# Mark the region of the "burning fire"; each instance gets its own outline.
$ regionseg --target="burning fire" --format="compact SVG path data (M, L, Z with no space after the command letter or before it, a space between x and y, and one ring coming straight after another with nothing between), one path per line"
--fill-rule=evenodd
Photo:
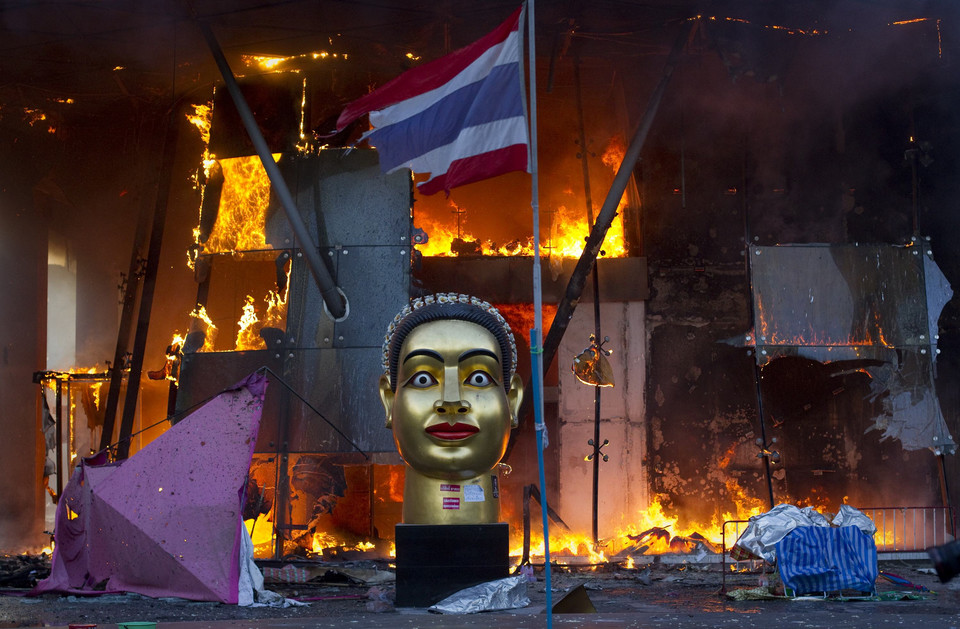
M202 156L203 171L195 179L196 184L206 195L206 182L215 164L219 165L224 179L215 225L206 242L199 243L199 229L194 229L194 236L202 250L208 253L267 249L264 229L267 209L270 201L270 181L257 155L218 160L208 149L213 110L212 104L193 105L194 111L186 117L198 130L205 147ZM272 154L273 160L278 161L282 154ZM188 264L193 268L193 260L188 258Z
M480 239L474 235L475 231L470 226L470 209L459 206L452 199L448 205L451 214L439 216L422 212L414 213L414 225L427 234L427 242L415 245L423 256L533 256L533 240L532 235L501 243ZM545 256L577 259L583 254L586 238L591 232L594 218L581 206L557 204L551 209L544 209L543 214L547 232L541 234L541 247ZM604 255L608 257L625 257L627 253L622 220L616 217L608 229L601 247ZM614 136L609 142L601 158L603 164L616 173L625 155L626 150L622 136ZM617 208L618 216L622 216L629 196L624 193Z
M205 252L219 252L259 250L267 248L265 232L266 213L269 205L271 188L269 179L259 157L257 155L218 160L223 172L224 181L217 218L213 229L208 239L202 245ZM279 160L281 153L272 156L275 161Z
M208 315L204 306L198 304L194 310L188 315L194 320L191 324L191 330L196 329L203 330L205 334L205 339L202 351L213 351L217 332L217 327L212 321Z
M415 227L423 230L429 236L426 243L416 245L418 250L425 256L449 257L461 255L494 256L533 256L533 236L504 243L496 243L489 240L479 240L465 225L467 219L460 219L459 224L439 220L426 214L416 214L414 218ZM586 236L590 233L586 216L581 210L571 210L564 206L559 206L552 212L548 237L543 239L541 245L549 254L564 258L579 258L583 253ZM622 257L626 255L622 223L616 219L608 231L602 247L608 257ZM462 215L467 213L451 200L450 205L454 213Z
M722 524L728 520L744 520L767 510L759 501L747 499L737 499L734 513L727 512L705 524L695 523L679 526L680 517L666 514L661 503L661 497L657 497L645 510L637 514L633 524L621 530L610 539L600 540L596 545L588 534L563 531L556 526L552 527L550 536L551 560L555 560L554 556L583 558L591 564L600 564L612 561L625 561L624 567L630 569L634 564L634 557L638 555L655 555L671 553L690 553L702 549L712 553L719 552L722 545ZM535 526L531 533L530 556L543 559L545 545ZM522 555L522 549L515 543L510 555L518 557Z
M778 329L776 318L768 315L763 303L762 295L757 295L758 328L755 334L749 334L748 341L755 341L755 345L782 346L809 346L832 347L863 346L880 346L888 348L896 347L886 338L884 331L881 326L879 313L874 313L872 320L866 322L846 338L836 338L825 336L823 332L815 329L813 322L808 323L808 328L799 336L788 336Z
M309 62L317 62L332 59L348 60L349 55L345 53L330 52L323 50L319 51L289 56L263 55L241 55L241 60L246 67L268 72L300 72L299 68L295 67L298 63ZM333 44L332 37L328 43Z
M256 301L253 297L248 295L243 310L243 314L238 322L239 329L236 341L235 351L266 349L266 343L259 333L265 326L284 329L286 313L286 293L283 297L271 289L264 299L266 306L266 311L263 320L260 320L256 311Z
M325 532L319 531L314 533L312 540L312 552L319 554L323 554L324 549L337 549L343 551L369 551L375 549L375 544L368 541L350 542Z

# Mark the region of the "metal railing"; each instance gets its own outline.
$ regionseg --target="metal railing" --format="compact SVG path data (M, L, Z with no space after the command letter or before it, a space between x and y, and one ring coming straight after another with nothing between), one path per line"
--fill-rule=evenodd
M956 538L956 521L953 507L871 507L858 509L873 521L877 529L874 539L879 553L902 552L923 552L929 547L941 545Z
M749 520L728 520L723 522L721 531L722 541L721 567L722 581L721 593L726 593L726 588L727 562L728 552L739 538L749 522ZM764 562L755 560L740 561L731 559L735 571L742 564L750 564L752 570L756 570L758 564L762 564ZM727 535L728 527L733 527L733 534L732 541L729 548L727 542Z
M956 519L953 507L938 507L874 507L862 508L858 510L872 520L877 529L874 538L878 553L920 553L933 546L938 546L956 539ZM727 520L722 524L722 556L721 560L722 580L722 591L726 592L726 579L728 559L728 553L747 526L750 520ZM766 563L758 560L736 560L729 558L734 570L739 570L745 563L753 572ZM732 542L728 545L728 529L732 529Z

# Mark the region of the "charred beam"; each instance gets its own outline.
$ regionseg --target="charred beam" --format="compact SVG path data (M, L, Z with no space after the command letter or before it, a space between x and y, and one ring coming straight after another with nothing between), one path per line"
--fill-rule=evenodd
M166 129L151 232L140 297L140 305L124 402L123 412L116 452L116 459L122 460L128 457L136 409L152 306L160 260L160 256L176 150L177 129L176 118L177 108L174 103L168 112ZM103 434L105 438L108 434L105 425ZM114 370L121 367L117 365L112 366Z
M273 188L281 202L281 206L292 229L309 267L320 289L321 296L330 314L336 319L340 319L346 315L346 308L342 294L336 285L329 271L320 258L318 251L300 215L293 198L277 165L272 158L270 150L216 38L208 24L202 20L196 20L223 77L225 85L232 98L242 121L259 156Z
M137 220L133 247L123 288L122 307L114 358L108 369L110 377L99 450L103 451L112 445L124 373L124 367L129 351L129 345L134 317L134 310L141 281L142 253L145 249L151 217L149 202L144 198L140 203L140 209Z
M634 167L637 162L665 91L684 46L697 23L691 20L678 37L666 61L661 78L648 103L644 116L639 124L585 244L585 248L573 272L543 345L543 363L545 372L550 366L584 289L586 279L595 263L607 231L616 215L617 207L630 179Z

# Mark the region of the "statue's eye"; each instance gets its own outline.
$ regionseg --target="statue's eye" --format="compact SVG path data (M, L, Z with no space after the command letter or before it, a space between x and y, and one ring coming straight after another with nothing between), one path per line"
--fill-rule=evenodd
M419 389L428 388L437 384L437 380L429 373L425 371L421 371L416 373L408 380L407 385Z
M489 374L483 371L475 371L469 375L465 381L465 384L475 387L486 387L493 384L494 380Z

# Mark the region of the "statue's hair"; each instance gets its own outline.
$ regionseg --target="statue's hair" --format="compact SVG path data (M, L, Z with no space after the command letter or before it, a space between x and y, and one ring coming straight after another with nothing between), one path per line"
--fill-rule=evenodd
M502 358L503 376L503 386L508 392L516 368L517 354L515 339L509 325L497 309L487 302L471 296L455 293L439 293L410 301L396 316L389 326L383 344L383 369L389 376L391 390L396 391L400 349L406 337L414 328L429 322L445 320L459 320L477 324L491 332L497 340Z

